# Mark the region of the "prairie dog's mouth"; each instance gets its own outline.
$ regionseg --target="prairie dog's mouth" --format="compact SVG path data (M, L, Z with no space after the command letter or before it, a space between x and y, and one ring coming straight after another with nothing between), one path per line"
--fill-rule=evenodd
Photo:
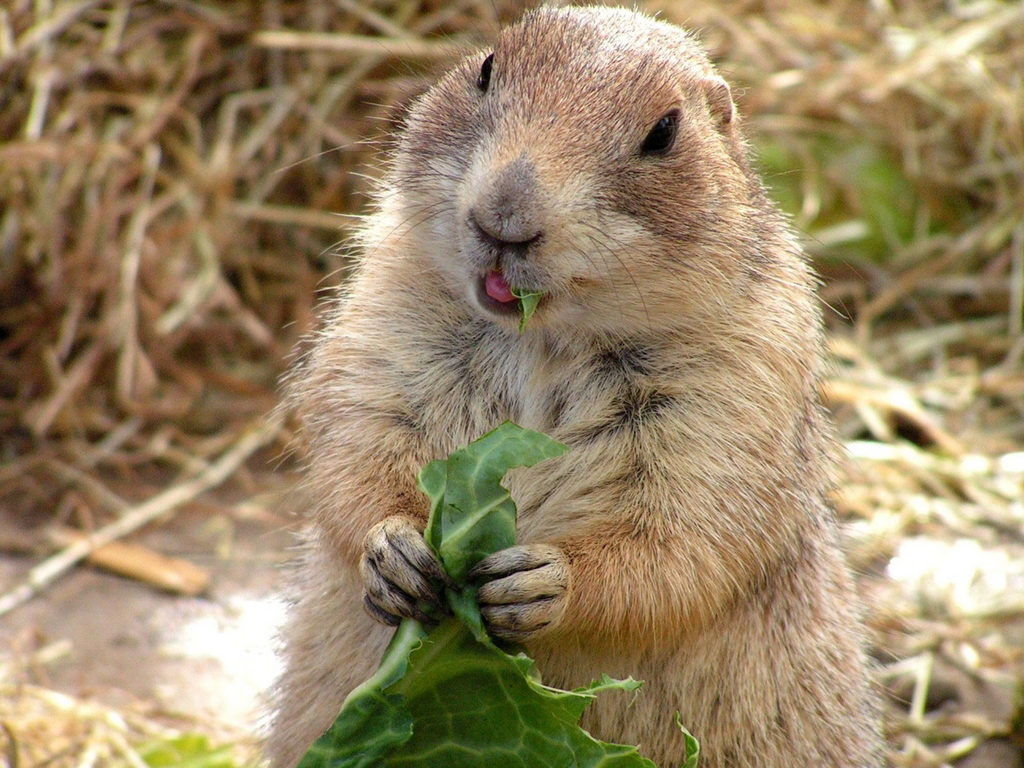
M508 284L502 272L495 270L491 270L484 275L484 288L487 295L492 299L502 304L506 304L517 300L517 298Z
M517 315L520 310L520 300L516 297L502 272L497 269L492 269L478 278L476 286L476 296L479 303L482 307L494 313L504 315Z

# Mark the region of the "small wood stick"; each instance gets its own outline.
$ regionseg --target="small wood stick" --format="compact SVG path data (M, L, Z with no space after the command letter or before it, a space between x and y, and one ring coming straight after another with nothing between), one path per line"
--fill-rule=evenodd
M230 449L192 478L169 488L141 504L125 509L119 519L100 529L88 538L75 542L62 551L32 568L24 582L0 597L0 616L9 612L43 590L76 564L99 548L130 533L223 482L257 450L276 438L282 427L281 417L274 416L248 430Z
M86 558L89 563L107 571L146 583L159 589L189 596L197 596L209 587L210 575L208 571L185 559L166 556L148 547L135 543L115 541L94 549ZM65 547L90 538L89 533L63 528L52 531L50 535L60 545Z

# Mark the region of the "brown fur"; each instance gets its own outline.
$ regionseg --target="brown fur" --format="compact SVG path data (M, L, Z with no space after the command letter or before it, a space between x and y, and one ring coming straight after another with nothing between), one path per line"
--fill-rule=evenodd
M639 696L605 695L588 711L583 724L601 739L635 743L664 768L681 758L675 712L702 742L704 768L868 767L881 765L874 699L867 680L850 581L835 544L835 522L824 498L831 481L833 447L817 398L822 342L812 277L794 238L750 171L729 92L694 41L676 28L625 10L577 8L537 11L499 36L488 92L476 85L484 53L466 60L419 100L407 120L376 214L368 220L360 268L291 379L289 402L300 412L308 448L308 485L313 499L305 558L300 565L269 753L277 768L291 767L336 714L345 695L372 672L392 631L363 612L359 564L368 530L393 514L424 522L427 508L415 485L417 469L508 419L552 435L573 448L564 457L509 475L527 556L549 556L555 598L518 603L522 573L488 586L512 633L516 622L546 681L571 688L606 673L646 680ZM484 309L473 291L495 252L510 284L543 289L547 295L523 335L516 333L517 319ZM671 109L679 109L678 133L671 151L653 157L638 151L649 130ZM539 230L537 240L490 250L467 222L475 217L511 242Z

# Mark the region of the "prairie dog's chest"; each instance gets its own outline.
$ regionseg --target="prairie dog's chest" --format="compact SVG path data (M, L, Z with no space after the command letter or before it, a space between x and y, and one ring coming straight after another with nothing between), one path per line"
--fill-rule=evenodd
M529 343L510 338L506 331L481 320L444 328L412 329L393 353L398 364L396 384L404 400L425 434L436 438L439 456L476 438L507 420L523 424L528 408L531 375L540 357Z
M439 436L438 450L452 450L509 420L572 444L612 436L628 420L657 397L652 346L633 344L611 350L566 350L553 347L538 335L514 337L484 320L408 336L406 363L400 367L400 385L408 404L426 432Z

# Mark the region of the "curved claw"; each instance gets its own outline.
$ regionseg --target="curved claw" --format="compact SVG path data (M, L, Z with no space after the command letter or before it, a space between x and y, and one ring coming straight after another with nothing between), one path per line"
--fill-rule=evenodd
M388 612L379 607L369 596L368 594L364 594L363 601L364 610L373 618L381 623L390 626L397 626L402 620L400 616Z

